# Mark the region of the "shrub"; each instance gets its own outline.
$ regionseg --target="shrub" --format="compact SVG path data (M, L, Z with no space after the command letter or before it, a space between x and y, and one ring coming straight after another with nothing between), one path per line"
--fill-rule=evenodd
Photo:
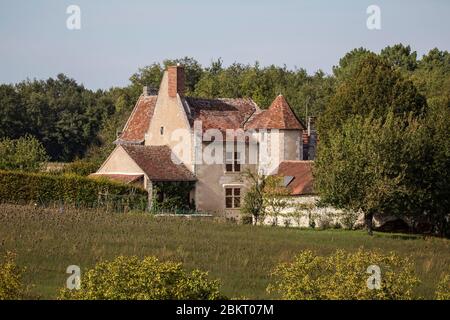
M271 275L277 279L267 287L268 292L279 292L284 299L293 300L315 300L330 299L334 300L351 299L413 299L413 289L419 281L413 272L413 266L409 259L401 258L394 253L384 254L376 252L367 252L360 249L352 254L338 249L334 254L324 257L315 255L312 251L306 250L297 255L292 263L284 263L278 266ZM367 268L372 265L378 265L381 270L381 289L368 289L367 282L370 274L366 273Z
M128 257L120 256L110 262L100 262L92 269L87 272L81 279L81 290L74 290L62 289L60 293L60 299L73 299L90 300L94 299L109 300L152 300L173 299L208 300L219 299L219 283L216 279L212 281L207 279L207 273L197 270L187 273L183 270L181 263L167 262L161 262L156 258L152 256L140 260L136 257Z
M105 201L110 201L116 204L119 200L125 203L130 208L138 207L144 209L147 199L147 193L145 190L110 181L105 179L94 179L73 175L59 175L27 173L7 171L0 171L0 201L16 203L33 201L42 204L47 204L55 202L60 202L85 207L91 207L104 204L99 199L99 192L110 195L111 201L105 195ZM114 197L123 197L120 199L111 199Z
M29 135L27 135L18 139L7 139L9 138L0 139L0 170L13 170L36 171L40 170L42 168L43 164L47 162L49 158L42 144L37 139Z
M15 256L12 252L7 252L0 263L0 300L14 300L23 299L26 294L26 287L23 285L22 280L23 269L18 267L15 262Z
M342 226L346 229L352 230L354 227L358 219L359 215L359 213L352 210L344 210L340 215L340 222Z
M450 300L450 274L444 274L438 284L436 294L436 299L439 300Z
M98 164L93 162L91 162L84 160L77 160L75 161L70 163L65 166L64 167L61 171L61 173L69 173L76 174L82 176L87 176L90 174L95 172L98 168Z

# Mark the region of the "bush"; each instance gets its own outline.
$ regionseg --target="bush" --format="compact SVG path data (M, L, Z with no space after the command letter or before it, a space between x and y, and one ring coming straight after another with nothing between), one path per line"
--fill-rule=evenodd
M436 294L436 299L439 300L450 300L450 274L444 274L438 284Z
M99 192L105 194L105 201L110 201L114 203L121 201L129 207L144 209L147 201L147 193L145 190L110 181L105 179L94 179L73 175L59 175L27 173L8 171L0 171L0 202L5 202L20 203L33 201L42 204L47 204L58 202L84 207L92 207L105 204L99 200ZM113 197L122 197L119 199L113 199Z
M278 266L271 275L277 279L267 287L268 292L279 292L284 299L293 300L319 300L326 299L337 300L356 299L360 300L367 299L413 299L413 289L419 281L413 272L413 266L409 259L401 258L394 253L384 254L373 252L367 252L360 249L356 252L350 254L342 250L338 250L333 254L327 257L317 256L308 250L300 252L292 263L284 263ZM367 282L370 274L365 272L370 265L378 265L381 270L381 289L368 289Z
M42 144L35 138L29 135L16 139L7 139L9 138L0 139L0 170L14 170L35 171L39 171L49 158Z
M90 300L94 299L109 300L151 300L174 299L209 300L220 299L218 280L211 281L207 279L207 273L197 270L187 273L182 269L181 263L167 262L161 262L156 258L152 256L140 260L136 257L128 257L120 256L111 262L100 262L92 269L87 272L81 279L81 290L74 290L62 289L60 293L60 299L73 299Z
M82 176L87 176L92 173L96 172L98 168L98 164L93 162L91 162L84 160L77 160L75 161L70 163L65 166L64 167L61 171L61 173L69 173L76 174Z
M7 252L0 263L0 300L14 300L23 299L26 294L26 288L22 282L22 276L23 270L16 265L15 260L15 256L12 252Z

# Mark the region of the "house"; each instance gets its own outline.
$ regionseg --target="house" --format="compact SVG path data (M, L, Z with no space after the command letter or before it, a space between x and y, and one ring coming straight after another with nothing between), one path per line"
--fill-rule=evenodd
M228 98L206 99L185 96L185 77L183 65L169 66L163 76L157 95L153 94L145 87L116 142L116 148L95 174L123 182L142 186L149 191L149 201L152 202L154 186L160 183L189 183L192 187L187 200L194 204L197 210L235 218L239 216L239 211L248 183L242 174L247 169L264 173L276 173L279 167L282 173L296 178L291 182L295 195L309 192L312 179L310 166L304 166L304 140L309 138L307 129L295 115L285 98L281 95L277 96L268 109L263 110L250 98Z

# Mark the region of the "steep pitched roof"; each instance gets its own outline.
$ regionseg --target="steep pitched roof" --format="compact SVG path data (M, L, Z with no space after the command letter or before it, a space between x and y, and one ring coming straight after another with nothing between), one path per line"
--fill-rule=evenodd
M188 112L191 125L192 126L194 121L202 121L203 130L214 129L218 129L224 132L227 129L236 129L243 128L244 123L248 120L253 113L259 109L253 100L249 98L233 98L202 99L198 98L186 97L185 99L189 108Z
M118 144L127 143L143 143L145 136L150 124L151 119L153 115L157 99L157 95L141 95L138 100L117 142Z
M168 146L153 146L131 145L125 145L127 144L121 146L134 161L146 174L151 181L195 181L196 179L192 172L188 170L184 164L177 164L172 161L171 155L172 151Z
M291 161L284 161L280 163L277 170L276 175L284 177L293 177L285 180L288 182L287 186L291 191L291 195L305 195L314 193L313 188L313 182L312 167L313 161L306 161L295 160Z
M266 110L256 114L249 120L245 126L246 129L290 129L305 130L305 128L298 119L283 96L279 95L272 103L270 107Z

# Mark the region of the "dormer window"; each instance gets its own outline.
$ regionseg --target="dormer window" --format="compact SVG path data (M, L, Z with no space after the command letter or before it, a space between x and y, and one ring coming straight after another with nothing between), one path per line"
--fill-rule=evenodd
M160 128L160 134L163 135L164 133L164 128L162 125Z

